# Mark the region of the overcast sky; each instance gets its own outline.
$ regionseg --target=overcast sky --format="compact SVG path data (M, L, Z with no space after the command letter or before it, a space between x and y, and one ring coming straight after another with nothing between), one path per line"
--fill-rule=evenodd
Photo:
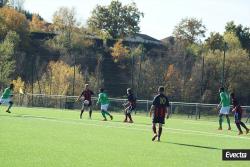
M208 33L214 31L223 33L226 22L234 20L236 24L241 24L250 27L250 0L120 0L122 3L127 4L133 2L135 2L140 11L144 12L144 16L140 24L141 29L141 33L149 35L157 39L161 39L171 35L175 26L179 23L182 18L189 17L195 17L199 19L202 19L203 23L207 27ZM75 7L79 21L83 24L85 24L93 9L98 4L104 5L108 5L111 0L25 0L24 8L29 11L34 13L38 13L47 21L51 22L53 14L59 7L63 6L70 7Z

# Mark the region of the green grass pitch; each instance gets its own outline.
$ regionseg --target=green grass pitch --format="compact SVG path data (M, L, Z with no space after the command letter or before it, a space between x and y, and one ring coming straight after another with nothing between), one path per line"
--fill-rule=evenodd
M100 112L95 111L92 120L88 119L88 114L86 111L82 120L79 119L79 112L75 112L67 110L13 107L11 115L4 112L5 107L0 107L0 166L5 167L100 167L193 167L221 167L232 166L249 167L249 161L222 161L222 149L226 148L231 149L235 148L240 149L250 149L250 135L237 136L237 131L232 118L231 120L233 131L227 131L225 121L223 124L225 130L219 132L217 129L218 124L214 121L198 120L189 120L185 118L177 118L174 116L166 121L163 131L161 142L152 142L151 121L150 117L136 115L134 118L135 124L122 123L123 115L114 114L114 120L106 122L99 121L102 119Z

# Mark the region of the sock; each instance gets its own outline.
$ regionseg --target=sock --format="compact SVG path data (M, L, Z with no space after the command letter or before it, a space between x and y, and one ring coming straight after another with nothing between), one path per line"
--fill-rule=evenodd
M162 127L159 127L158 139L159 137L160 139L162 132Z
M101 111L103 117L105 118L103 119L106 119L105 112L104 110Z
M82 117L82 115L84 111L85 110L81 110L80 117Z
M156 133L156 126L153 125L152 128L155 135Z
M130 121L133 121L131 115L132 114L127 114L128 118L129 116Z
M11 102L10 101L9 106L7 110L8 111L9 111L13 104L13 102Z
M248 130L248 129L244 123L242 122L240 122L240 125L247 130Z
M226 115L227 123L228 123L228 127L231 128L230 124L230 120L228 115Z
M240 123L236 123L237 129L238 127L239 132L242 132L240 125Z
M91 119L92 113L92 109L90 109L89 112L89 116Z
M111 116L111 114L107 111L105 111L103 112L109 116Z
M125 113L125 119L127 122L127 116L128 118L126 110Z
M219 127L222 128L222 127L223 117L222 119L223 115L219 115Z

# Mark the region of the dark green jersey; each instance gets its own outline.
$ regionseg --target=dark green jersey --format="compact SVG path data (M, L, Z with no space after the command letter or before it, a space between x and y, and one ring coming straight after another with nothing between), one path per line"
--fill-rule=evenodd
M98 102L96 103L101 103L101 105L109 104L109 102L108 97L106 93L100 93L98 96Z
M226 92L222 92L221 91L220 96L222 107L226 107L230 106L230 98L228 93Z
M8 99L12 94L12 90L10 88L6 88L4 91L4 92L1 98L4 99Z

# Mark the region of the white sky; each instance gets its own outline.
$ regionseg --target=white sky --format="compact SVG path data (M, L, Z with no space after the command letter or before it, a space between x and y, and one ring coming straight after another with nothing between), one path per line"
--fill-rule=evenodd
M124 4L135 2L140 11L144 12L144 16L140 24L141 29L141 33L149 35L157 39L162 39L166 37L171 35L175 26L179 23L182 18L189 17L195 17L202 20L204 25L206 25L208 32L207 34L214 31L223 33L225 25L228 21L234 20L236 24L241 24L250 27L250 0L119 0ZM108 5L112 0L25 0L24 8L34 13L38 13L47 21L51 22L53 14L58 8L62 6L71 7L75 8L80 22L84 24L97 4L104 5Z

